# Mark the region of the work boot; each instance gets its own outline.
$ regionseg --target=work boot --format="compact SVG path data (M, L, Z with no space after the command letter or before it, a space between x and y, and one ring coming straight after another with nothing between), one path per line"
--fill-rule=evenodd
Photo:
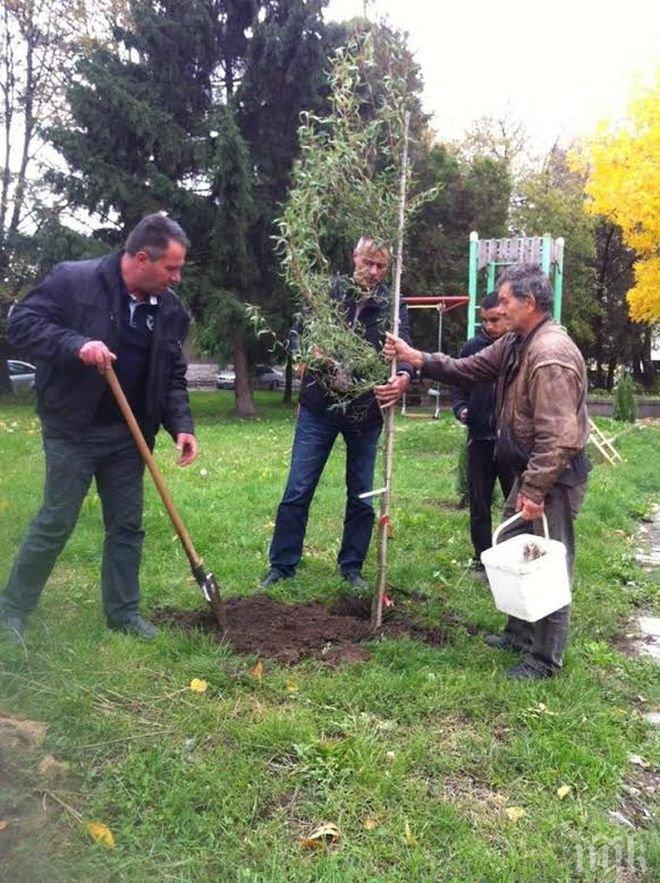
M19 645L23 643L26 626L26 622L25 618L18 614L13 614L4 612L0 612L0 635L6 639L9 643Z
M512 651L517 652L521 652L521 648L512 643L506 635L488 634L484 639L485 643L490 647L495 649Z
M546 670L542 670L537 668L526 661L522 662L506 671L505 675L508 679L520 681L521 680L542 680L552 676L553 672Z
M151 640L155 638L160 634L160 630L150 622L139 614L137 613L132 615L122 622L115 624L108 624L111 629L145 640Z
M482 582L488 584L488 579L486 571L484 565L479 561L472 561L469 568L470 574L473 578Z
M272 566L271 568L259 584L261 588L267 588L273 585L283 579L290 579L295 574L284 572Z
M370 591L370 586L367 580L362 575L360 571L348 571L342 573L342 578L346 580L349 584L351 589L356 592L366 592Z

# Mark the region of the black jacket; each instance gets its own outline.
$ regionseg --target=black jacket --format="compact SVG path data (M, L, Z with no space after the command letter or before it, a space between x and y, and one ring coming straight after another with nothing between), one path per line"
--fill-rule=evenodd
M467 408L468 412L467 424L470 437L478 441L494 440L496 436L495 417L495 384L490 382L474 384L469 391L456 387L451 388L452 405L456 418L460 420L460 413ZM479 333L465 343L459 354L459 358L473 355L493 343L492 339L483 333Z
M102 340L112 351L118 345L120 306L119 264L122 253L114 253L99 259L61 263L12 310L7 327L7 336L13 347L31 357L36 363L37 409L46 433L75 439L90 426L107 383L96 368L83 365L78 356L79 349L89 340ZM153 336L146 393L144 431L148 438L154 438L161 423L174 438L181 432L193 433L194 429L187 395L186 364L182 349L191 318L173 291L167 290L160 297Z
M313 371L305 371L301 386L299 402L312 411L319 413L331 409L339 422L351 425L370 426L382 421L381 411L373 392L369 391L350 402L345 410L335 407L338 401L322 387ZM370 345L379 351L385 343L385 333L390 323L391 299L389 288L382 282L373 292L365 304L357 320L361 332ZM331 297L341 302L347 325L353 327L358 304L351 292L351 286L347 277L336 277L333 281ZM401 304L399 312L399 336L411 345L409 321L406 304ZM290 350L295 352L297 337L302 329L304 314L292 331L290 341ZM412 378L414 372L412 367L406 363L398 363L397 370L407 374Z

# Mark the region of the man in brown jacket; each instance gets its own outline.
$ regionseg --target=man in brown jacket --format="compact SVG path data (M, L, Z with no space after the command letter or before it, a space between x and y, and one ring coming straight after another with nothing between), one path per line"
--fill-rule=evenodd
M505 520L518 511L523 519L510 533L532 533L545 511L551 536L565 543L571 579L574 559L574 520L584 499L589 465L584 452L589 433L586 405L587 380L584 359L567 333L551 319L552 291L546 276L536 266L521 264L509 268L497 280L498 303L510 332L475 355L455 360L441 353L427 354L413 349L400 339L389 335L384 350L385 357L404 360L431 378L464 387L483 381L496 381L495 411L497 423L496 458L500 464L513 467L517 477L502 514ZM569 628L570 606L566 606L533 624L510 616L503 634L486 638L490 646L524 652L524 660L506 673L513 679L538 679L551 676L561 668Z

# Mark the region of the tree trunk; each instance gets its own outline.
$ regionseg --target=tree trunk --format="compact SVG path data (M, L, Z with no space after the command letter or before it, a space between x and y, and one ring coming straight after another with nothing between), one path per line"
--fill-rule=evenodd
M34 74L34 51L36 40L36 34L31 20L30 19L25 37L26 41L26 84L23 105L23 116L24 124L23 141L20 165L16 178L13 203L13 211L8 233L10 240L18 231L25 198L28 165L30 160L30 149L34 133L35 121L33 111L36 86Z
M651 326L647 326L644 332L643 344L641 354L641 359L642 373L641 380L645 389L649 391L653 388L655 379L654 375L653 364L651 357L652 343L652 330Z
M239 417L250 418L256 416L257 412L254 402L252 389L249 374L249 363L245 339L242 333L238 332L234 340L233 353L235 376L235 386L234 390L236 411Z
M292 399L293 381L293 365L291 356L287 355L285 371L285 384L283 398L283 403L291 403Z
M614 381L614 374L616 367L616 357L613 355L611 355L608 362L608 369L606 385L607 389L610 391L612 390Z
M7 361L11 354L9 344L6 335L6 328L8 312L8 305L4 304L0 304L0 394L10 394L12 390Z
M4 65L2 88L4 99L3 117L4 121L5 151L3 160L2 183L0 202L0 237L4 243L5 226L8 208L10 182L11 178L11 133L14 108L15 78L9 23L8 7L5 3L4 12L4 26L3 43Z

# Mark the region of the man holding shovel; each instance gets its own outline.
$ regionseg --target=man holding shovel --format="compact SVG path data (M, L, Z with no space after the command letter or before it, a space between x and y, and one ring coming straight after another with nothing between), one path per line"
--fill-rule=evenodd
M128 236L124 250L99 259L61 263L11 311L7 333L12 346L36 361L37 410L41 418L46 465L43 505L28 529L0 599L0 623L17 641L24 633L27 615L34 609L57 558L75 526L81 505L94 477L101 501L105 528L101 581L103 605L108 627L146 639L156 637L158 630L139 614L139 572L142 544L143 461L103 374L112 365L150 448L161 424L171 434L181 455L177 463L186 467L198 454L187 393L186 364L182 349L189 325L189 315L169 286L179 283L189 242L180 226L160 213L145 216Z
M497 423L496 456L499 463L514 470L516 477L504 509L505 520L519 511L524 521L511 532L533 532L533 524L546 512L551 537L565 543L570 576L573 572L574 548L573 523L584 499L589 465L584 450L590 432L586 408L587 379L585 363L577 347L563 329L551 320L552 290L548 280L538 267L521 263L503 272L497 282L498 303L509 332L476 354L457 360L440 353L428 354L413 350L405 341L389 335L383 352L387 358L404 359L427 376L469 389L474 383L496 381L495 412ZM568 635L570 612L569 604L532 624L510 616L503 634L486 638L489 646L523 652L524 660L506 673L515 680L534 680L552 676L561 668Z

